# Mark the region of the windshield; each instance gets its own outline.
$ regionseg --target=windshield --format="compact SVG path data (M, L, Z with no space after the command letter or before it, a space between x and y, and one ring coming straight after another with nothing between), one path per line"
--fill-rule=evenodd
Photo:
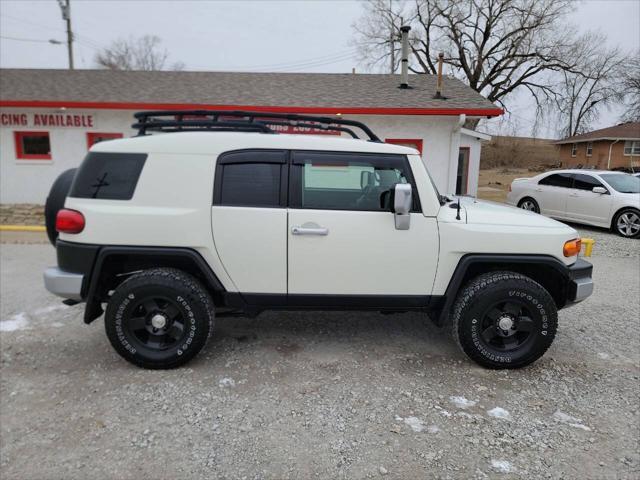
M602 174L601 177L603 179L613 188L617 191L621 193L640 193L640 178L627 174Z

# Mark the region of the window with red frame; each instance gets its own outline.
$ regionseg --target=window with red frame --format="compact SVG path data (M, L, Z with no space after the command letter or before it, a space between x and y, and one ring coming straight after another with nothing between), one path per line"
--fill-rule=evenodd
M95 144L107 140L123 138L123 134L119 133L107 133L91 132L87 132L87 144L89 149Z
M16 157L19 160L51 160L51 154L49 132L16 131L14 134Z
M423 141L420 139L404 139L386 138L385 143L393 144L398 145L405 146L417 149L422 156L423 148Z

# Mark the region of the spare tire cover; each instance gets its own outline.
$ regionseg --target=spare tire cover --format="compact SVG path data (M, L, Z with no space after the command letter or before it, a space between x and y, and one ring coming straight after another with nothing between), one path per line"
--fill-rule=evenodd
M57 213L60 209L64 208L65 201L71 187L77 168L73 168L65 171L59 175L53 184L45 203L45 220L47 235L51 243L55 246L56 240L58 236L55 226Z

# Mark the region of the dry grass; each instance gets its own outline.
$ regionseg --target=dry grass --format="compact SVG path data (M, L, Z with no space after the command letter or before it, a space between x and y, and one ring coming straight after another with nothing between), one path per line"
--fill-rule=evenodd
M531 168L535 170L543 170L559 162L559 147L553 144L553 140L522 137L494 136L491 141L483 144L481 154L480 169L493 169L502 167L511 168Z
M505 203L506 199L508 188L511 183L515 178L530 177L536 174L525 168L500 168L498 169L480 170L479 177L478 198L488 200Z

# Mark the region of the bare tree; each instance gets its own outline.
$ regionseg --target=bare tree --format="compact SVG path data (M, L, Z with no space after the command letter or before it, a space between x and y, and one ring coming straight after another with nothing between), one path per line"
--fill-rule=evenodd
M145 35L139 38L119 39L113 42L109 47L105 48L98 53L95 58L96 64L102 68L114 70L142 70L147 71L166 70L182 70L185 66L180 62L171 65L167 65L169 54L166 48L161 48L162 41L158 36L152 35Z
M557 86L553 87L554 95L550 107L558 115L559 132L562 137L568 137L587 132L597 118L602 109L621 99L619 82L624 58L618 48L608 49L604 47L606 39L603 35L587 33L579 38L577 43L578 47L574 51L574 57L578 63L576 71L563 70L559 75L560 80Z
M396 51L401 21L412 26L410 42L412 54L410 69L415 73L436 74L436 58L439 51L445 52L445 63L449 65L453 74L490 100L506 108L508 97L517 91L528 90L540 108L554 96L553 81L548 72L577 71L576 62L571 54L576 40L571 28L566 28L566 18L572 7L571 0L415 0L410 3L390 3L384 0L372 0L367 5L365 14L354 26L357 44L368 68L374 68L387 61L392 52ZM393 25L394 36L389 36L388 25Z
M640 49L623 65L621 77L621 92L622 100L624 104L625 110L621 118L622 121L640 121Z

